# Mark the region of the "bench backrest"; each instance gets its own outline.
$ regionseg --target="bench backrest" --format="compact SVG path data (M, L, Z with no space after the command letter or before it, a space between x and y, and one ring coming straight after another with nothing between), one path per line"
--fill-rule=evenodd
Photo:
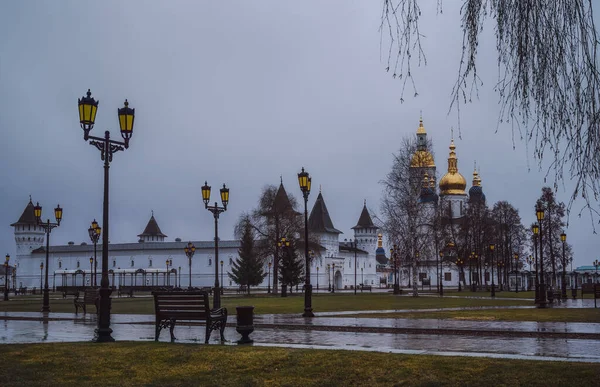
M154 298L156 319L169 318L184 320L205 320L210 315L209 298L208 293L203 291L157 291L152 293Z
M94 289L86 289L84 295L84 302L87 303L94 303L98 296L98 290Z

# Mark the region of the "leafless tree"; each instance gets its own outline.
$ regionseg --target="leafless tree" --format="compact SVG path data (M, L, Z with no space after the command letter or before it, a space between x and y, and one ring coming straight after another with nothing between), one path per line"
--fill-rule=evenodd
M418 290L417 269L419 257L429 257L430 248L433 244L431 232L426 232L423 226L433 224L429 210L418 201L421 188L422 177L420 168L411 167L417 146L416 140L413 135L402 138L400 150L395 154L392 167L385 179L381 182L384 187L384 193L381 206L383 228L389 240L398 246L403 263L412 265L412 276L413 296L418 296Z
M576 199L581 198L585 201L578 215L587 210L593 219L600 211L597 205L600 194L600 77L597 64L597 35L593 17L592 0L524 0L514 1L492 0L462 0L461 25L463 32L462 56L458 65L457 79L452 91L450 111L455 109L460 124L460 106L476 97L482 81L477 72L477 60L480 35L486 22L492 22L495 28L499 79L495 86L501 108L497 125L507 122L520 140L534 142L533 155L539 163L547 156L552 162L545 176L553 175L555 190L566 178L576 183L566 210L571 209ZM421 9L419 5L423 0L383 0L381 19L381 39L389 41L387 70L402 81L401 101L403 100L406 86L410 85L417 96L417 89L411 70L416 61L418 65L428 63L421 43L422 34L420 27ZM437 12L442 14L442 0L437 0Z

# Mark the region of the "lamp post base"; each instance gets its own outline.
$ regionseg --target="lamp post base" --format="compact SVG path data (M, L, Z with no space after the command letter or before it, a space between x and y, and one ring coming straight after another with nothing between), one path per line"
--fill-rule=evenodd
M443 296L444 294L444 289L443 284L444 283L440 282L440 296Z
M48 313L50 312L49 301L49 289L45 288L43 291L43 305L41 311L44 313Z
M103 329L98 327L95 331L94 339L92 341L97 343L106 342L114 342L115 340L111 335L113 331L111 328L107 328Z
M104 342L114 342L115 340L111 335L113 331L110 326L111 296L112 290L102 283L105 280L101 281L101 286L104 285L104 287L101 287L99 292L100 294L98 320L98 326L95 331L94 337L92 341L97 343Z
M312 291L312 286L313 285L309 284L305 286L305 303L304 312L301 317L314 317L314 315L311 303Z

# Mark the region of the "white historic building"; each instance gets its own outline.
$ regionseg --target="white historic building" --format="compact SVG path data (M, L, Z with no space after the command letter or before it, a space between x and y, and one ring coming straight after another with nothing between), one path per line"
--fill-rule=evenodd
M184 250L188 242L178 238L169 242L152 214L144 231L138 235L138 242L109 244L109 281L111 286L157 286L166 285L187 287L191 278L191 286L208 287L214 285L215 265L219 265L219 280L224 287L237 287L227 275L234 260L238 258L239 240L219 240L219 262L215 262L214 241L190 241L197 247L190 266ZM330 285L337 289L350 288L355 282L373 285L378 283L375 255L377 232L365 204L354 229L357 246L353 246L339 239L341 232L334 227L321 193L320 192L309 217L309 227L311 234L317 235L320 242L316 256L311 263L311 283L315 292L318 285L322 292ZM44 230L36 224L31 198L17 222L13 223L17 256L11 259L15 274L12 279L12 286L18 287L39 288L42 283L46 254ZM87 242L78 243L70 242L66 245L49 246L49 287L66 286L89 286L94 284L94 245ZM97 245L96 284L100 285L102 252L101 240ZM260 287L267 288L268 276ZM265 273L269 269L265 262ZM271 282L274 275L271 271Z

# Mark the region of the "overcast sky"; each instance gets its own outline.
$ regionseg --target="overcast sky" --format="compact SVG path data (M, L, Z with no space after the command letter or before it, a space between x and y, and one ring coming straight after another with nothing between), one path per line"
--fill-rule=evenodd
M281 175L287 190L301 200L296 175L304 165L314 181L308 205L311 209L320 186L335 226L349 239L365 199L372 212L379 213L383 180L404 136L416 132L421 111L428 134L433 140L439 177L446 171L451 126L458 127L455 111L448 114L451 88L455 82L462 40L458 2L444 2L444 14L436 15L434 1L422 1L422 30L428 65L413 69L419 95L406 94L404 103L400 102L401 83L386 72L386 47L380 48L380 1L182 1L40 1L0 1L0 126L3 136L0 145L1 216L0 246L8 253L15 255L14 231L9 225L20 217L30 195L44 207L43 218L53 217L52 210L58 202L64 209L63 224L52 232L51 244L90 242L86 231L93 218L102 223L103 169L99 151L84 142L78 120L77 101L89 88L100 103L93 135L100 136L108 129L120 140L116 113L126 97L136 110L135 129L129 150L115 154L110 171L110 242L135 242L153 212L168 240L209 240L214 237L212 215L203 208L200 191L205 179L213 188L213 200L224 182L230 187L230 206L220 219L220 234L223 239L233 238L233 226L242 212L253 209L265 184L278 184ZM493 27L488 24L480 45L479 74L484 82L478 99L461 111L461 138L455 138L459 169L471 187L474 160L481 168L482 185L489 204L505 199L519 209L525 226L534 221L533 207L544 183L545 170L540 171L528 145L511 135L510 127L502 126L497 134L498 99L493 90L497 75ZM576 265L590 265L598 256L599 236L592 233L590 218L572 215L567 235L574 249ZM557 191L558 200L568 201L571 186Z

